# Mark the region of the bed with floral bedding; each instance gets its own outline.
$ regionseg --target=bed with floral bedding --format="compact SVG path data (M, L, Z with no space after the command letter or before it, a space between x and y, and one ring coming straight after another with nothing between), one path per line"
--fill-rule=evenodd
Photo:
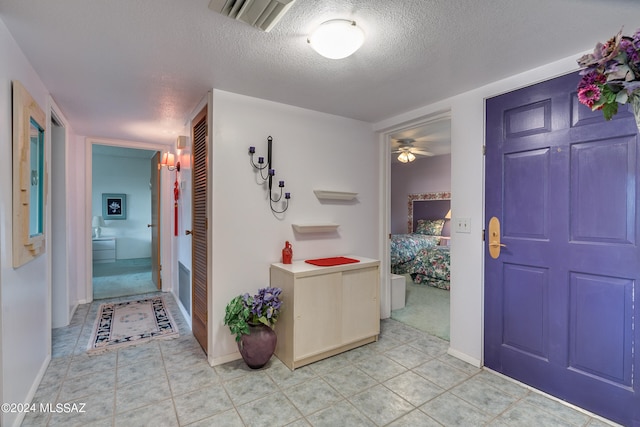
M390 248L391 262L391 273L396 274L410 274L416 283L422 283L444 289L449 289L449 257L448 246L440 246L442 239L441 233L444 220L418 220L415 233L392 235Z
M409 271L405 271L421 249L433 248L438 245L440 241L440 236L435 236L412 233L406 234L392 235L390 248L392 273L397 274L405 274Z
M423 284L446 290L450 290L450 252L448 246L437 246L433 248L428 248L420 250L416 256L409 264L405 266L408 274L410 274L415 284Z

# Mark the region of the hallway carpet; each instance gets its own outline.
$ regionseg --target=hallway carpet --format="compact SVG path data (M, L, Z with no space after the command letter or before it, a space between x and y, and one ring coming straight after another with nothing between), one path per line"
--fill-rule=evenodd
M430 286L415 284L409 275L405 275L406 279L406 304L404 308L391 311L391 318L420 330L449 341L450 314L450 295L449 291L436 288Z
M169 311L165 306L162 295L149 298L120 302L104 303L100 305L94 326L92 335L88 348L88 353L97 354L129 346L140 344L153 339L163 339L176 338L179 334Z
M138 259L132 259L118 260L112 263L93 263L93 299L100 299L120 297L140 294L157 291L157 287L153 283L151 279L151 262L150 258L142 258Z

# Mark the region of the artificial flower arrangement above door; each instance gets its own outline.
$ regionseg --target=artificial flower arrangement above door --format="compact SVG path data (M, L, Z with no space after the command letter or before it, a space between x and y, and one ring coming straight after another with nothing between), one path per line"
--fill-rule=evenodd
M578 85L578 98L580 102L593 110L602 110L605 119L610 120L618 111L618 105L628 103L632 106L638 128L640 131L640 28L631 36L622 36L622 30L604 44L598 42L592 54L587 54L578 59L578 63L583 70L581 72L582 78Z

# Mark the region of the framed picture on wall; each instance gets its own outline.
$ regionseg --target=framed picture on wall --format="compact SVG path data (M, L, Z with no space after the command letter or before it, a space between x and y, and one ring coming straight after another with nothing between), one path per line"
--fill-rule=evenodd
M126 219L126 194L110 193L102 193L102 204L103 218L106 220L122 220Z

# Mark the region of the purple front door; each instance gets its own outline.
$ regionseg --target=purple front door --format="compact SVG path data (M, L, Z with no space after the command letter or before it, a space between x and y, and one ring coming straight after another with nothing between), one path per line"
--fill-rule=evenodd
M578 103L575 90L579 75L572 74L486 100L486 223L494 216L500 221L501 243L506 245L495 260L487 250L485 256L485 366L624 425L640 426L640 219L638 202L640 198L640 140L632 114L624 105L611 122L605 122L600 112L593 112Z

